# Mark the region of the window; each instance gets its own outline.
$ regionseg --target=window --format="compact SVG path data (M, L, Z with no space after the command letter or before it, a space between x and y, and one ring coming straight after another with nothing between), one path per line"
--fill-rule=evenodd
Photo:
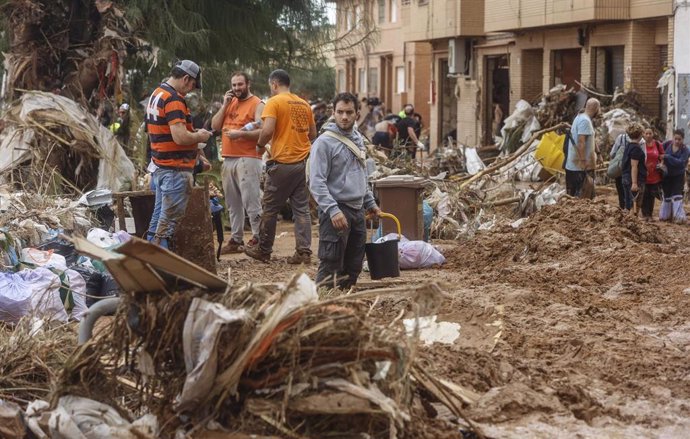
M337 72L337 88L339 92L343 92L346 91L345 71L341 69L340 68Z
M368 81L369 91L370 95L376 96L378 93L378 69L374 67L370 68L369 67Z
M397 22L398 13L398 9L397 0L390 0L390 21L394 23Z
M401 94L399 93L403 93L406 91L405 76L405 68L402 66L398 66L400 67L396 67L396 93Z
M378 23L381 23L385 22L386 2L386 0L378 0Z
M359 92L363 94L367 94L366 79L366 69L364 68L359 68L358 74L359 88Z

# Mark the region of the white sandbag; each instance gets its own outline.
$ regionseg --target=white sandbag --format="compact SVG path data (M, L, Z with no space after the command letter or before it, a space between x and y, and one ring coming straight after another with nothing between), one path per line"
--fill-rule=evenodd
M58 276L47 268L40 267L33 270L23 270L17 274L31 287L31 311L37 316L47 320L57 320L63 322L67 322L68 316L61 299L59 290L61 286L61 282Z
M0 321L11 323L17 323L21 318L30 313L31 309L31 296L32 290L29 284L24 281L22 277L14 273L6 273L0 272Z
M65 271L67 268L65 257L56 253L52 250L46 250L46 251L34 248L28 247L21 250L21 262L34 265L40 267L44 267L49 269L53 269L61 273Z
M399 261L400 269L410 269L427 268L436 265L442 265L445 261L445 257L432 245L423 241L407 241L399 243Z
M71 269L65 270L65 276L67 277L72 295L74 306L71 312L71 317L77 321L81 321L83 315L88 309L86 302L86 282L82 275L76 271Z

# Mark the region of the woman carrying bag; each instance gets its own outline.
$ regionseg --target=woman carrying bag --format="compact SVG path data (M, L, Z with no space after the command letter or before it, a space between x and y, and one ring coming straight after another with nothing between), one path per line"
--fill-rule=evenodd
M672 221L678 223L686 223L686 215L683 205L683 197L685 181L685 172L690 154L690 151L684 143L684 129L676 129L674 133L673 141L666 144L663 160L667 170L662 182L662 186L664 197L659 214L660 221Z
M642 204L641 209L644 220L651 222L656 198L661 198L661 184L663 176L662 172L659 166L663 162L664 150L660 142L654 138L654 132L652 128L645 128L643 136L645 141L646 157L645 163L647 171L645 190L642 197Z

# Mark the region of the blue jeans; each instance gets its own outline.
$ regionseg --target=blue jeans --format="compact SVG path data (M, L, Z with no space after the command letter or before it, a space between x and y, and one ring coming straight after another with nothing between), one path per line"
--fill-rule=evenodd
M154 173L153 177L155 184L155 203L148 233L148 239L164 248L169 248L169 243L174 235L177 224L184 216L192 188L193 181L192 172L158 168Z

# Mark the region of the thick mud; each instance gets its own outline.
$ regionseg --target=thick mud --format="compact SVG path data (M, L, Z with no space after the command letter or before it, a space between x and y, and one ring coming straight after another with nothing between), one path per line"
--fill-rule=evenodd
M477 400L463 409L477 423L487 437L502 438L606 437L635 438L690 438L690 226L643 222L602 201L563 200L559 205L547 207L517 227L501 226L478 234L473 240L437 242L447 256L447 264L439 269L402 272L404 283L424 282L433 279L443 284L450 297L443 305L438 320L460 323L460 338L451 345L435 344L421 349L421 359L436 375L476 393ZM285 264L284 257L291 254L295 239L289 224L280 227L287 234L277 241L276 261L268 265L250 261L242 255L223 257L221 274L230 266L237 281L264 281L287 280L298 268ZM456 424L435 419L413 428L416 437L462 437ZM382 302L381 316L396 316L400 303ZM316 260L305 270L313 275ZM364 273L360 280L369 283L368 275Z

